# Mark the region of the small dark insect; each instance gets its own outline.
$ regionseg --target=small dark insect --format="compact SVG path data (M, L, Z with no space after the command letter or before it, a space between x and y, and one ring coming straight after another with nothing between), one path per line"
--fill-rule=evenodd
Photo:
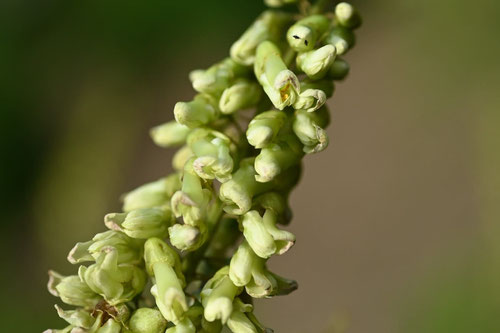
M298 39L300 39L300 37L296 35L293 35L293 38Z
M308 46L308 40L304 40L305 45Z

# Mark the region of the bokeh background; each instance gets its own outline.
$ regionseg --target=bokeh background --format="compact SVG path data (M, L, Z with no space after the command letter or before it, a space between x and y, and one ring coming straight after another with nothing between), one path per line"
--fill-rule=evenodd
M273 270L298 280L301 288L290 296L257 302L257 312L263 322L281 332L369 333L500 332L500 108L499 62L500 2L483 0L381 0L377 1L352 1L364 12L364 25L358 32L358 46L347 56L352 68L350 77L340 85L330 103L334 121L329 130L331 145L325 153L307 157L304 176L291 201L296 215L290 228L299 240L291 252L271 260ZM193 94L187 76L190 70L205 67L226 56L230 45L264 8L260 0L177 1L171 0L130 1L4 0L0 2L0 123L1 283L0 314L1 332L40 332L49 327L64 327L53 309L54 298L45 289L49 267L67 275L74 270L64 259L74 242L85 240L103 229L103 214L120 209L119 194L168 173L172 151L156 148L148 137L149 127L171 119L174 102L190 99Z

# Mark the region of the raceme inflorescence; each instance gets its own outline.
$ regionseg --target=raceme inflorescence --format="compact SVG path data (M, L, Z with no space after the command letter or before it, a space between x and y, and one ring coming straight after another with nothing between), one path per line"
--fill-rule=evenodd
M66 276L50 271L48 290L63 302L76 308L69 310L56 305L57 314L69 324L66 328L45 332L152 333L169 333L220 332L225 325L234 333L272 332L257 320L253 313L252 299L288 294L297 288L297 283L268 270L266 263L271 256L284 254L294 245L296 236L278 226L289 224L292 215L288 203L289 194L300 178L302 160L305 155L320 152L328 146L327 126L331 118L325 102L334 92L334 81L344 79L349 71L348 63L341 58L355 43L354 30L361 25L360 15L353 6L344 2L337 4L332 12L327 12L328 1L320 0L314 4L298 0L265 0L270 9L262 13L231 47L229 57L204 70L194 70L189 76L196 94L191 101L177 103L174 108L174 120L151 129L151 137L161 147L180 147L172 159L174 173L139 187L123 196L123 212L106 214L103 221L109 230L96 235L89 241L77 243L67 256L71 264L79 265L78 274Z

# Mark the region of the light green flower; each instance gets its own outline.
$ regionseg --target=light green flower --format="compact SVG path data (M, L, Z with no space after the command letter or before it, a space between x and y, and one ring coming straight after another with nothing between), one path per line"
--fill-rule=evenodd
M267 40L273 41L277 42L291 20L291 15L286 13L278 12L269 10L262 13L257 19L231 47L230 52L231 58L235 61L243 65L251 65L254 63L255 59L256 50L259 44Z
M194 156L194 154L189 146L185 145L186 146L181 147L174 155L172 159L172 165L175 170L180 172L183 171L186 162ZM179 186L179 190L180 188L182 186ZM179 184L181 183L180 181Z
M253 210L248 212L242 217L241 224L243 228L243 234L250 246L257 255L262 258L268 258L275 253L280 255L288 251L295 244L295 236L291 233L287 231L278 229L276 226L278 219L277 212L267 209L262 217L261 216L258 211Z
M260 153L255 160L255 170L257 174L255 177L257 181L263 183L271 181L283 171L292 166L299 163L303 155L301 150L302 148L300 143L294 135L288 135L283 137L280 141L268 145L261 149Z
M337 52L335 46L328 44L317 49L301 53L297 56L296 60L298 68L304 72L309 78L314 79L320 79L325 76L328 70L334 62Z
M83 309L69 310L64 310L56 304L55 306L56 310L59 317L65 320L66 322L75 327L79 327L87 329L93 325L96 320L89 311Z
M303 52L312 50L327 30L330 24L330 20L324 15L312 15L300 20L288 29L286 37L289 44L295 51Z
M247 139L250 144L256 148L260 149L264 147L270 143L274 141L280 130L285 123L287 118L286 113L280 111L273 110L269 111L263 112L254 117L250 122L247 129L246 134Z
M239 169L232 175L232 179L227 182L222 184L219 191L219 195L224 205L223 208L227 213L232 214L241 215L247 212L252 207L252 198L256 195L260 194L271 189L273 185L272 183L263 183L257 182L255 178L257 174L253 166L255 159L253 158L249 158L241 161Z
M150 132L150 135L155 143L157 145L161 147L169 147L178 146L184 144L189 133L190 129L186 126L180 124L173 120L165 123L161 125L153 127Z
M167 322L159 310L150 308L138 308L132 315L129 322L129 326L132 333L161 333L165 331L167 324Z
M229 277L229 266L225 266L216 273L213 278L208 281L203 288L201 295L202 303L204 307L204 318L210 322L217 320L221 320L222 324L226 324L233 310L233 302L235 297L241 293L242 288L235 286Z
M197 70L190 75L193 87L197 92L209 94L218 96L233 83L236 78L248 76L250 72L248 68L239 64L230 58L227 58L220 62L203 71Z
M308 112L313 112L317 110L325 104L327 97L324 91L319 89L307 89L300 93L298 100L294 103L293 107L298 110L304 110Z
M70 263L74 264L92 261L96 261L106 247L111 247L115 248L118 254L118 263L124 263L137 264L142 261L142 251L143 241L137 240L134 239L121 232L111 230L95 235L91 241L77 243L70 252L67 258Z
M95 333L119 333L122 331L122 327L119 323L112 319L108 319L103 325L96 330ZM93 330L90 330L90 333L94 332Z
M83 281L96 293L104 297L109 304L114 305L126 302L131 300L142 291L146 282L146 275L144 271L135 265L126 263L118 263L118 251L112 247L104 248L94 264L88 267L80 266L78 274Z
M234 333L270 333L274 331L265 327L257 320L253 314L253 306L250 304L246 304L242 302L239 298L236 298L233 303L233 311L227 323L228 328Z
M169 238L172 245L178 249L184 251L190 251L195 249L199 247L204 238L198 227L193 226L186 224L175 224L169 228Z
M330 30L330 31L325 39L325 44L329 44L334 46L338 55L342 55L346 53L350 49L354 46L355 42L355 37L354 33L350 30L341 26L337 26Z
M264 0L265 4L270 7L279 7L283 6L287 4L297 3L299 1L297 0Z
M310 113L303 110L297 110L294 115L293 130L296 135L305 147L303 149L306 154L320 152L328 146L329 141L327 133L324 129L329 124L329 113L327 108L325 106L316 112Z
M145 184L135 189L128 193L124 194L123 199L123 211L126 212L142 208L146 208L157 207L165 205L176 190L177 191L180 187L180 175L175 173L163 178L159 179L156 181Z
M287 106L292 105L295 101L300 90L299 80L293 72L288 69L281 56L280 51L276 45L269 41L265 41L258 46L254 66L255 75L264 90L275 107L282 111Z
M157 238L151 238L146 241L144 258L146 263L146 269L149 275L154 277L155 285L152 287L151 292L156 300L157 305L164 318L176 324L180 322L188 308L186 298L183 289L183 285L185 284L184 277L181 270L179 255L164 242Z
M220 112L218 108L218 100L212 96L207 94L197 94L191 102L177 102L174 108L174 115L177 122L190 128L194 128L211 123L218 117Z
M192 161L193 169L200 178L207 179L215 179L215 178L221 182L225 182L231 178L231 173L233 169L233 160L231 154L231 150L235 150L235 148L228 137L221 133L213 130L203 129L195 129L188 138L188 144L196 158Z
M166 236L168 227L174 222L174 218L173 214L169 208L141 208L125 213L111 213L104 216L105 224L109 229L122 232L132 238L145 239L152 237L162 237Z
M350 4L345 2L340 2L335 8L335 15L338 23L347 28L351 29L355 29L361 26L362 20L360 15L356 8Z
M337 57L327 73L327 77L334 80L342 80L348 75L350 68L349 64L344 60L338 57Z
M62 299L61 300L66 304L88 308L93 308L102 298L95 292L83 281L77 275L65 276L59 274L53 271L49 271L49 276L48 289L51 294Z
M256 105L259 101L261 97L262 93L261 87L258 84L245 79L241 79L229 87L224 90L220 99L219 104L220 111L224 114L231 114L239 110L247 109Z

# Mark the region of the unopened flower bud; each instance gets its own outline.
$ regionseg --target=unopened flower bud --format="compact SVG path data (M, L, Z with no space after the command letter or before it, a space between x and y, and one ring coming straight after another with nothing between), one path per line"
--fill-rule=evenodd
M71 276L63 276L53 271L49 271L49 276L48 289L51 294L57 297L60 297L63 302L69 305L80 306L86 308L92 308L102 299L99 295L89 288L87 284L80 279L80 277L75 275Z
M184 277L181 271L179 255L164 242L157 238L149 238L145 244L145 255L146 268L149 275L154 276L156 284L152 287L151 292L156 299L156 303L163 316L169 321L177 323L182 319L183 315L188 309L186 298L182 288L184 284Z
M330 78L334 80L342 80L348 75L350 68L348 63L344 60L338 57L337 57L330 68L327 74L328 78Z
M150 132L150 136L151 136L155 144L161 147L171 147L181 145L184 143L190 131L188 127L180 124L175 121L170 121L161 125L153 127Z
M291 16L287 13L273 11L269 10L261 14L257 19L231 47L230 52L231 58L235 61L243 65L251 65L254 63L255 59L256 50L260 43L267 40L276 41L278 40L284 30L291 20Z
M178 249L184 251L190 251L199 247L201 242L204 240L203 235L200 231L198 227L193 226L186 224L175 224L169 228L169 238L172 245Z
M132 315L129 322L129 326L132 333L157 333L164 332L167 326L167 322L159 310L150 308L138 308Z
M141 208L125 213L110 213L105 216L105 224L109 229L123 232L130 237L140 239L146 239L152 237L164 237L167 233L167 229L174 221L174 217L169 208L165 209L159 208Z
M318 112L311 113L301 110L297 110L294 115L293 130L304 146L303 150L306 154L320 152L328 146L328 136L324 128L329 124L329 113L327 108L324 107L317 111Z
M189 318L185 318L180 321L174 326L167 329L165 333L195 333L197 332L196 328L192 322Z
M282 127L286 121L287 117L285 113L280 111L273 110L269 111L263 112L257 115L250 121L246 134L248 142L253 146L260 149L264 147L268 144L274 141L279 131Z
M193 87L197 92L215 95L220 95L225 89L229 87L236 78L248 75L249 71L248 68L239 64L230 58L226 58L226 59L212 66L204 71L197 71L189 76L192 80Z
M317 42L327 30L330 24L329 19L323 15L312 15L300 20L287 30L287 40L290 46L296 51L303 52L312 50Z
M341 55L345 54L348 50L354 46L355 42L355 37L354 33L350 30L341 26L337 26L330 31L325 39L325 43L332 45L335 47L337 55Z
M194 155L190 147L186 145L182 147L174 154L174 155L172 159L172 165L174 169L178 171L182 171L187 161L193 157Z
M122 327L119 323L112 319L108 319L101 327L97 329L96 333L119 333L122 331Z
M345 2L340 2L335 8L335 15L338 23L347 28L351 29L355 29L361 26L362 20L360 15L356 8L350 4Z
M223 210L230 214L241 215L245 213L252 207L252 197L273 188L271 183L261 183L256 181L255 176L257 175L253 165L254 163L253 157L240 162L240 168L233 174L232 179L227 182L222 184L219 191L219 195L224 205Z
M207 321L212 322L218 319L224 324L227 322L233 310L232 304L235 297L241 293L242 288L235 286L229 277L229 267L225 266L218 271L205 285L201 294L202 301L204 308L204 316Z
M270 41L265 41L260 44L257 49L254 67L255 75L274 106L282 111L287 106L292 105L295 101L300 90L300 84L295 74L288 69L282 58L278 47Z
M237 111L249 108L257 104L260 99L261 95L261 88L258 84L251 82L247 80L240 80L234 84L224 90L220 99L219 104L220 111L224 114L231 114Z
M254 307L250 304L245 304L238 298L236 298L233 303L233 307L234 309L229 319L227 324L230 330L234 333L272 333L272 330L264 327L255 317L252 312Z
M164 178L162 178L156 181L145 184L127 193L123 197L123 211L127 212L138 209L143 208L159 207L165 205L174 192L180 187L180 179L178 174L174 174Z
M177 122L190 128L195 128L210 123L216 119L219 113L217 100L212 96L205 94L197 94L191 102L177 102L174 108L174 114Z
M336 49L334 45L328 44L318 49L305 52L298 55L296 59L298 68L302 70L308 77L315 80L324 77L328 70L334 62L336 55Z
M299 141L293 136L289 135L281 141L268 145L262 149L260 153L255 160L255 171L258 173L255 177L258 182L268 182L272 180L283 171L295 164L299 163L302 156L301 145Z

